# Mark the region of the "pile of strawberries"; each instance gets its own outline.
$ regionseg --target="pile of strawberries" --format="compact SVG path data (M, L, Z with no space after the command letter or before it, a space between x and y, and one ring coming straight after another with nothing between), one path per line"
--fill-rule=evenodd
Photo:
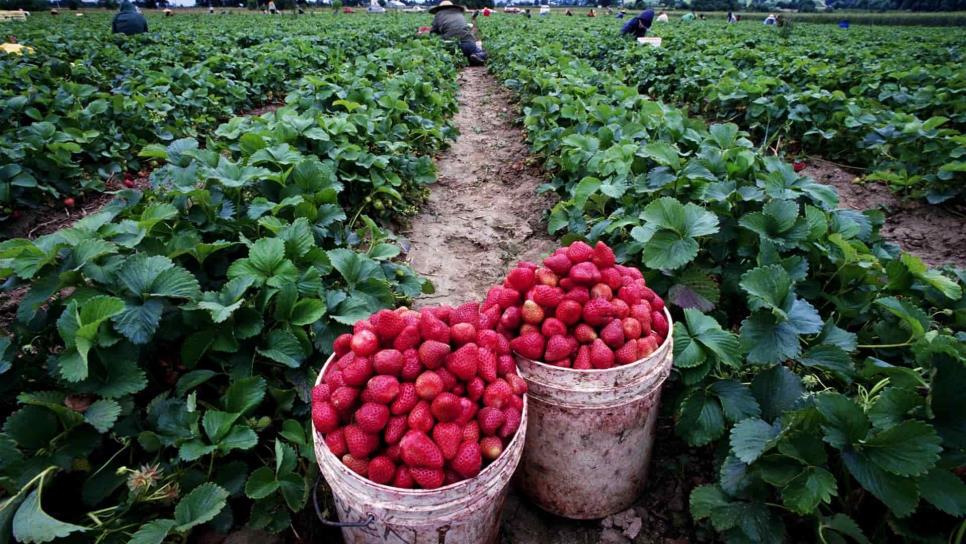
M483 307L483 315L500 320L496 330L512 340L510 344L513 351L526 358L557 366L583 370L604 369L635 362L653 353L667 337L669 327L664 311L664 301L648 288L639 269L617 265L613 251L601 241L593 247L579 240L567 247L560 248L543 261L543 267L523 261L508 274L503 285L490 289Z
M351 469L374 482L399 487L432 489L474 477L501 454L520 427L526 383L517 373L508 338L495 331L497 322L483 318L478 302L456 307L383 310L355 324L353 333L340 335L333 344L337 360L330 365L320 384L313 389L312 421L332 453Z

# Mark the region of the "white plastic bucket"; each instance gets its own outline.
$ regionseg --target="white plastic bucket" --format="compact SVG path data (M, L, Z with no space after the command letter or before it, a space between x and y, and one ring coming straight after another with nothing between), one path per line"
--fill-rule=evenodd
M670 314L665 310L669 326L668 338L650 356L630 364L603 370L577 370L549 365L516 355L519 371L528 384L529 420L519 482L520 490L546 511L572 519L596 519L625 510L639 497L645 484L653 443L662 385L670 372L673 352L672 324Z
M528 401L525 395L520 428L502 454L476 477L432 490L398 488L374 483L349 469L325 445L322 435L313 429L315 451L320 470L333 495L340 522L364 524L371 514L372 521L363 527L342 527L343 538L347 544L403 543L466 544L494 544L498 541L501 511L509 488L509 483L521 459L528 425ZM329 358L316 381L317 385L334 357Z

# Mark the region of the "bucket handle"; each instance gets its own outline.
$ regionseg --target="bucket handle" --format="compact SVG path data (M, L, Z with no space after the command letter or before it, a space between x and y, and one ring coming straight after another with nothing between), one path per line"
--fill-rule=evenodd
M323 525L342 528L360 528L364 527L371 530L375 530L375 517L371 512L367 512L366 520L359 522L347 522L331 521L324 518L320 508L317 495L317 491L322 479L320 474L313 488L313 506L318 519Z

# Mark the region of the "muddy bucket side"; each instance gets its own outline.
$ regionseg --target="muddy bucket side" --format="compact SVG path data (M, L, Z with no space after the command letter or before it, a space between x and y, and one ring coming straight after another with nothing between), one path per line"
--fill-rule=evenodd
M359 526L341 528L345 543L358 544L429 542L444 544L458 544L465 543L494 544L498 541L501 511L509 488L509 483L521 459L528 425L528 400L525 396L520 428L503 453L474 478L431 490L398 488L377 484L351 471L326 446L321 434L313 430L316 457L322 474L332 492L339 521ZM318 383L333 358L329 358L319 375Z
M528 383L529 418L527 439L519 480L519 488L540 507L552 513L574 519L596 519L624 510L634 502L644 488L653 444L662 386L670 372L674 340L670 335L651 356L632 364L605 370L576 370L551 366L517 356L520 373Z

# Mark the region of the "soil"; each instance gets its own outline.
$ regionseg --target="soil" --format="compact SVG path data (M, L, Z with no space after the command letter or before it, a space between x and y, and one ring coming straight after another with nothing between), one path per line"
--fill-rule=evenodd
M966 267L966 210L928 204L920 201L902 200L880 183L854 183L856 176L839 166L819 158L810 158L803 172L818 181L834 186L839 193L841 207L859 210L872 209L882 209L885 213L886 221L880 232L883 238L895 243L905 251L917 256L930 265L936 266L947 264L959 267Z
M483 68L466 68L459 74L459 110L454 119L461 136L436 159L438 180L420 214L413 219L405 235L411 244L406 259L417 272L429 278L435 286L435 294L421 297L418 305L451 304L483 299L487 290L500 282L510 266L521 260L539 260L556 248L556 242L548 234L542 215L552 204L552 197L537 195L536 188L544 182L541 170L530 160L522 130L514 123L517 110L509 93Z

